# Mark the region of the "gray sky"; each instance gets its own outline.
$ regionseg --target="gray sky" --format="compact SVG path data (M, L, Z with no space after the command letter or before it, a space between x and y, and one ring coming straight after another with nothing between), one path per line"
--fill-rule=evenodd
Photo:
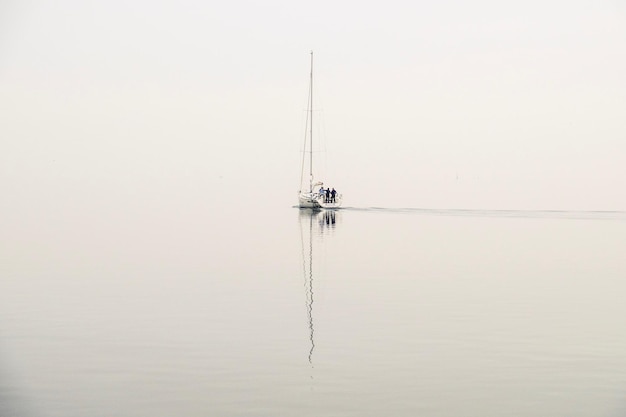
M304 125L310 50L315 50L317 119L324 120L320 136L326 152L319 156L328 170L327 184L341 189L347 206L514 209L626 210L626 6L617 1L442 1L339 2L249 1L29 1L3 1L0 6L0 184L4 197L47 203L76 194L92 198L163 193L175 199L186 193L200 196L214 188L228 188L231 197L261 196L270 189L278 204L295 204Z

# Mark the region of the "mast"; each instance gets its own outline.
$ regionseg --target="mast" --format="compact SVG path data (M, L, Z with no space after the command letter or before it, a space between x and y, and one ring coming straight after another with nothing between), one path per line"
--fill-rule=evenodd
M309 105L310 115L310 189L309 189L311 193L313 190L313 51L311 51L311 63L310 68L311 66L310 79L310 101Z

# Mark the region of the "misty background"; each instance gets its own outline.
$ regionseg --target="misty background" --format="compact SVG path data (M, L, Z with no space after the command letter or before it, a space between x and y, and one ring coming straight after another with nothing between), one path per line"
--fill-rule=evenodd
M622 1L442 1L334 2L0 0L0 414L23 417L206 415L362 415L500 416L504 408L516 415L623 416L626 383L624 277L626 127L626 7ZM311 50L315 52L315 173L344 195L342 211L296 210L304 136Z
M394 2L298 2L34 1L2 1L0 14L0 180L5 221L10 223L35 208L74 213L116 206L123 211L154 207L231 204L296 205L309 73L309 50L315 51L315 118L323 122L317 135L324 147L318 159L328 169L327 184L343 192L345 206L544 210L626 210L624 179L626 152L626 7L619 1L532 1L515 4L494 1Z

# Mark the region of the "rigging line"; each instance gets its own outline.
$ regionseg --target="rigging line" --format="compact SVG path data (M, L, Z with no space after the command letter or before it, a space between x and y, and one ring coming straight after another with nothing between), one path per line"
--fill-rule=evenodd
M306 150L307 140L307 136L309 124L309 105L311 98L312 90L312 86L310 84L309 88L307 100L307 107L305 123L304 141L302 153L301 173L300 182L300 191L302 191L303 180L305 167Z
M316 94L316 107L310 111L315 114L315 126L312 126L316 132L316 139L315 144L310 152L318 154L323 154L323 157L316 160L317 174L319 178L330 178L329 166L328 143L324 107L324 99L323 94ZM319 81L320 77L318 76L315 81L317 92L321 90ZM319 75L319 71L316 73Z
M310 179L309 177L310 185L310 192L314 191L313 190L313 52L311 49L310 55L311 53L310 80L310 119L311 123L310 130Z

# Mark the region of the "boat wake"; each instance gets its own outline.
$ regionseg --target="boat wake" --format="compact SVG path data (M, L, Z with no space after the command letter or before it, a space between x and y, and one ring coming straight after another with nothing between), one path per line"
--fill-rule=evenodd
M626 211L595 211L573 210L496 210L474 209L438 209L416 208L396 208L374 207L342 207L343 211L381 212L392 213L402 213L435 216L468 217L510 218L562 219L599 220L619 220L626 221Z

